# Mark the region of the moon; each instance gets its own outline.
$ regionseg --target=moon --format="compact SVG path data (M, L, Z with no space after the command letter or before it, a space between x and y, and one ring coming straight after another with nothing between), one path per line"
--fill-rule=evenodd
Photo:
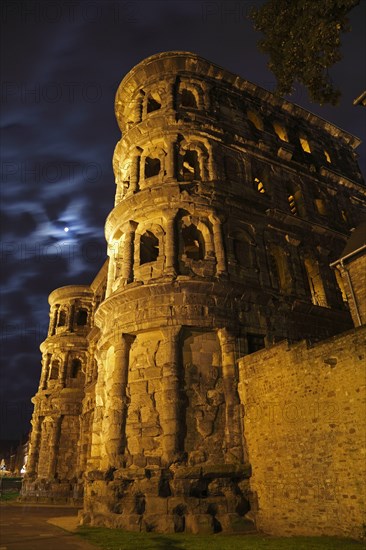
M69 232L69 227L64 227L64 232L67 232L65 233Z

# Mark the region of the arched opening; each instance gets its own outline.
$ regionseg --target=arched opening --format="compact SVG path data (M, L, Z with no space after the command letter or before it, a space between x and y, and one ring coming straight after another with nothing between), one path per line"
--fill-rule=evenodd
M257 130L263 131L264 127L263 121L261 117L260 117L258 113L252 110L248 110L247 113L248 120L254 125Z
M292 289L292 280L290 272L286 254L282 247L277 245L273 245L270 249L270 260L271 258L270 266L274 284L279 290L285 293L290 293Z
M56 359L51 362L49 376L49 380L57 380L59 376L60 365L60 361Z
M240 233L235 233L233 240L233 251L236 262L242 267L249 268L253 267L254 260L253 255L252 246L248 238L244 234Z
M184 107L193 108L197 108L197 103L196 98L194 94L191 90L186 89L182 89L181 92L181 105Z
M324 287L321 276L318 263L313 257L307 256L304 260L304 264L311 295L312 303L319 306L327 307L327 302Z
M157 95L151 94L147 99L146 110L147 114L148 114L155 111L160 109L161 108L161 104L160 99Z
M291 185L291 184L287 186L287 200L291 214L297 216L305 217L305 210L303 198L301 189L299 186Z
M66 325L66 320L67 318L66 311L63 309L59 311L58 318L58 322L57 326L60 327L62 327Z
M71 370L70 374L71 378L77 378L82 369L82 365L80 360L78 359L73 359L71 363Z
M161 166L160 159L156 158L146 157L145 162L145 179L155 176L159 175Z
M147 263L156 261L159 255L159 241L157 237L150 231L146 231L140 238L140 265Z
M239 179L239 166L237 160L230 156L225 156L224 158L224 162L225 172L227 179L231 180L236 181Z
M184 181L188 181L200 179L200 170L197 151L193 150L187 150L184 154L182 161L182 166L181 173Z
M183 249L183 254L188 258L196 261L203 260L205 255L204 246L204 240L202 234L195 225L192 224L186 227L183 227L182 231Z
M256 191L262 194L265 194L267 191L263 181L256 177L254 179L254 187Z
M311 153L311 150L310 145L306 137L302 135L299 137L299 141L302 148L304 152L309 153Z
M315 207L318 213L323 216L327 216L328 212L327 213L327 208L325 199L322 197L318 197L314 199L314 201Z
M287 142L289 141L288 138L286 130L280 123L276 122L274 122L273 125L274 130L278 137L283 141Z
M82 308L77 311L76 320L76 322L77 326L84 326L87 324L87 320L88 314L87 310L83 308Z

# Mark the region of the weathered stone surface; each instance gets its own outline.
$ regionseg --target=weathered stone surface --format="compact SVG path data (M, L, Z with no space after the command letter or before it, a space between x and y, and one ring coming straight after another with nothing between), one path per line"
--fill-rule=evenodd
M33 498L38 489L44 499L81 499L79 488L84 487L82 522L134 530L205 533L226 530L247 532L255 519L270 531L279 513L268 504L268 490L257 484L275 471L282 476L284 463L296 477L304 452L286 447L285 427L264 431L259 418L247 416L260 413L253 404L264 408L271 375L272 344L287 339L294 342L308 337L313 343L353 327L346 300L353 292L365 297L360 276L364 264L359 256L346 266L353 286L341 282L329 264L336 261L345 269L341 255L351 227L358 225L365 203L365 189L353 152L359 140L329 123L188 52L165 52L143 61L124 78L116 95L115 112L122 134L113 156L116 190L115 204L105 224L108 260L91 285L63 287L50 294L50 329L42 349L42 375L35 402L27 481L24 485L24 498ZM320 402L328 400L323 370L307 382L307 354L298 347L299 356L294 356L294 376L288 384L294 396L306 391L305 409L316 391ZM321 461L331 469L329 457L321 442L306 454L306 467L315 473ZM283 399L285 380L278 362L277 390L269 388L274 401ZM264 357L245 378L238 358ZM327 369L334 369L339 357L318 347ZM309 533L319 528L319 514L311 513L303 524ZM364 303L351 308L352 315L364 322ZM356 512L344 533L355 533ZM245 387L248 377L253 385L249 405ZM281 529L287 535L297 530L283 521ZM328 535L340 531L330 521ZM306 427L308 442L316 424ZM293 516L301 517L301 500ZM288 464L287 454L300 454Z

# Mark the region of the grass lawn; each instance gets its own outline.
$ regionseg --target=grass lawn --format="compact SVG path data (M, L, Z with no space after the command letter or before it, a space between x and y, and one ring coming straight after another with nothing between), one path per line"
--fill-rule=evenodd
M9 501L16 500L19 496L19 491L7 491L0 494L0 501Z
M360 542L332 537L293 537L289 538L269 537L262 535L227 535L219 534L206 536L202 535L170 534L172 535L128 532L116 529L85 527L80 527L76 533L105 550L213 550L292 550L357 550L366 547Z

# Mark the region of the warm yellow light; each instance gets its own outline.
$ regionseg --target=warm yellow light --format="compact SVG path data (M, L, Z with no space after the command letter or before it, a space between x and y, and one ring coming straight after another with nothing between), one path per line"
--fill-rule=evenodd
M255 111L249 110L248 109L247 114L248 118L254 125L257 129L263 131L264 128L262 119L261 118Z
M299 138L301 146L304 152L311 153L311 151L310 146L308 140L304 137L302 136Z
M324 149L324 154L327 162L330 163L331 163L331 159L329 153L325 150Z
M255 178L254 181L256 185L257 190L261 193L265 193L266 191L264 186L262 182L257 178Z
M273 125L274 130L277 135L282 141L286 141L287 142L289 141L288 138L286 130L282 125L277 122L274 122Z

